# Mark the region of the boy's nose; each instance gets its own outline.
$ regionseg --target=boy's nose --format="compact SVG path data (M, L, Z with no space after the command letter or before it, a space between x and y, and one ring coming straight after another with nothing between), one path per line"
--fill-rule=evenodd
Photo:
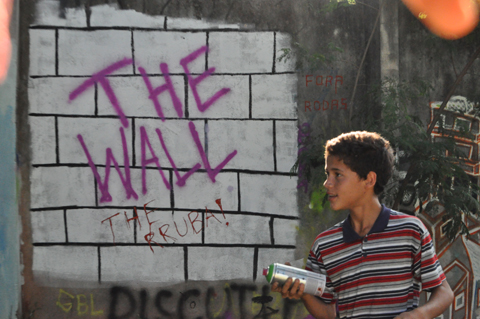
M328 189L330 187L331 187L332 184L329 178L327 178L324 183L323 185Z

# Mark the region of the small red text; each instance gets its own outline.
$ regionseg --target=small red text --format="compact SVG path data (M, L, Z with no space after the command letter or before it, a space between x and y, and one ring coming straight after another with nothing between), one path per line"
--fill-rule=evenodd
M178 240L176 236L185 237L191 229L194 234L199 234L204 228L208 227L209 221L211 219L210 223L214 221L223 224L221 220L226 220L221 201L221 199L216 199L215 202L218 206L222 214L222 217L218 217L212 212L206 207L205 208L204 218L202 218L202 213L195 211L191 211L187 216L188 222L184 217L183 219L185 226L182 228L186 229L181 233L177 224L174 220L173 224L167 223L163 223L158 229L158 233L161 237L161 243L172 243ZM144 237L145 241L149 244L150 249L153 251L152 243L163 248L163 246L154 240L155 230L152 226L155 223L159 222L159 220L151 221L149 215L156 210L151 210L147 209L147 205L153 201L151 201L143 205L143 209L148 226L148 232ZM135 221L141 230L142 225L141 225L136 207L134 207L134 217L128 218L126 210L124 216L127 226L130 227L130 222ZM117 213L101 221L102 224L108 222L112 235L114 245L115 243L115 234L112 219L121 214ZM229 222L225 222L225 226L229 227ZM169 233L168 233L170 228L176 228Z
M347 108L347 99L343 97L340 101L336 99L333 99L329 101L327 100L323 100L322 102L318 101L305 101L305 112L314 110L315 111L321 111L336 110L341 109L346 110Z
M310 82L311 84L309 85L323 86L328 87L328 85L336 87L335 88L335 94L337 94L337 89L338 85L343 85L343 76L338 75L334 77L330 75L326 76L325 77L320 75L316 76L312 75L306 75L306 87L308 87Z

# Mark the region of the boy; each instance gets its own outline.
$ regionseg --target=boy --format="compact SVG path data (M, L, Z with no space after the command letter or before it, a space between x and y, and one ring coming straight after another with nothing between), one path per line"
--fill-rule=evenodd
M380 204L378 198L392 174L394 157L389 142L376 133L364 132L349 132L327 141L325 153L327 178L324 184L332 210L349 210L350 214L345 220L317 236L307 261L306 269L327 275L327 283L323 295L319 298L311 295L303 294L304 286L289 279L282 288L276 282L272 286L272 291L281 292L283 298L302 299L308 311L316 318L335 318L338 309L339 318L396 318L434 318L442 314L453 300L453 293L446 280L445 276L436 256L430 235L421 221L415 217L393 211ZM418 308L420 290L431 291L430 300Z

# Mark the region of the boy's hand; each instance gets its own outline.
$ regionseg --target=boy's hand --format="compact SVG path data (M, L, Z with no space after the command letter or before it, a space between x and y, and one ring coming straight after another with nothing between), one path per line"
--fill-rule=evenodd
M282 294L282 298L296 299L300 299L303 295L304 290L305 286L304 284L300 284L300 282L297 278L292 284L292 278L288 278L288 279L282 287L279 287L279 286L278 282L276 282L272 285L271 290L273 292L279 292Z
M281 287L280 288L278 282L274 282L272 286L271 287L271 291L274 292L279 292L282 294L282 298L296 299L300 299L303 295L304 289L305 288L304 284L300 284L298 279L296 279L292 286L292 278L288 278L285 284ZM288 262L286 262L285 265L290 266L292 265Z

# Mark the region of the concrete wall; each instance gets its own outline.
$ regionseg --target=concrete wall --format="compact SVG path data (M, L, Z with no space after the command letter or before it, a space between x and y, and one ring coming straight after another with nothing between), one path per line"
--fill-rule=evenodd
M274 31L260 31L239 25L165 16L148 16L131 10L123 11L108 5L92 6L88 20L84 10L70 8L65 11L66 18L60 18L60 2L38 1L34 22L29 25L28 117L30 144L30 207L27 217L30 235L24 253L30 255L25 264L27 283L23 294L37 318L89 315L114 318L136 314L175 313L172 317L180 318L186 310L212 317L209 302L224 316L242 317L263 311L262 302L252 302L252 293L261 297L264 280L261 273L264 266L293 259L299 214L296 198L297 177L289 171L297 156L296 76L293 61L278 63L278 48L290 47L290 35ZM123 309L121 298L140 301ZM172 311L160 301L162 297L177 305ZM195 282L212 282L207 290Z
M310 208L305 172L289 173L305 135L297 129L309 127L308 133L325 139L360 126L367 117L381 118L380 105L366 92L388 75L408 82L416 76L432 79L435 86L430 95L412 103L411 110L427 122L429 118L429 102L443 98L477 41L444 42L429 38L429 34L401 3L367 0L333 9L334 1L216 0L61 0L21 0L16 120L19 191L18 210L22 220L21 249L14 240L2 246L10 253L9 275L13 285L24 279L21 298L2 299L3 313L10 315L21 300L21 318L306 318L308 314L302 305L271 293L260 272L268 263L298 260L300 266L314 236L345 216L324 210L321 216ZM455 289L458 303L445 313L443 318L475 318L478 306L478 244L461 239L440 248L442 262ZM6 112L7 147L8 172L9 186L13 185L14 155L12 146L14 114ZM294 59L278 61L285 51L300 44L298 59L326 59L316 67L296 65ZM8 238L17 239L13 187L7 187L9 215ZM457 93L474 100L476 86L476 63ZM437 220L430 225L434 237L441 223ZM478 237L477 224L472 222L474 235ZM15 254L21 250L21 267Z

